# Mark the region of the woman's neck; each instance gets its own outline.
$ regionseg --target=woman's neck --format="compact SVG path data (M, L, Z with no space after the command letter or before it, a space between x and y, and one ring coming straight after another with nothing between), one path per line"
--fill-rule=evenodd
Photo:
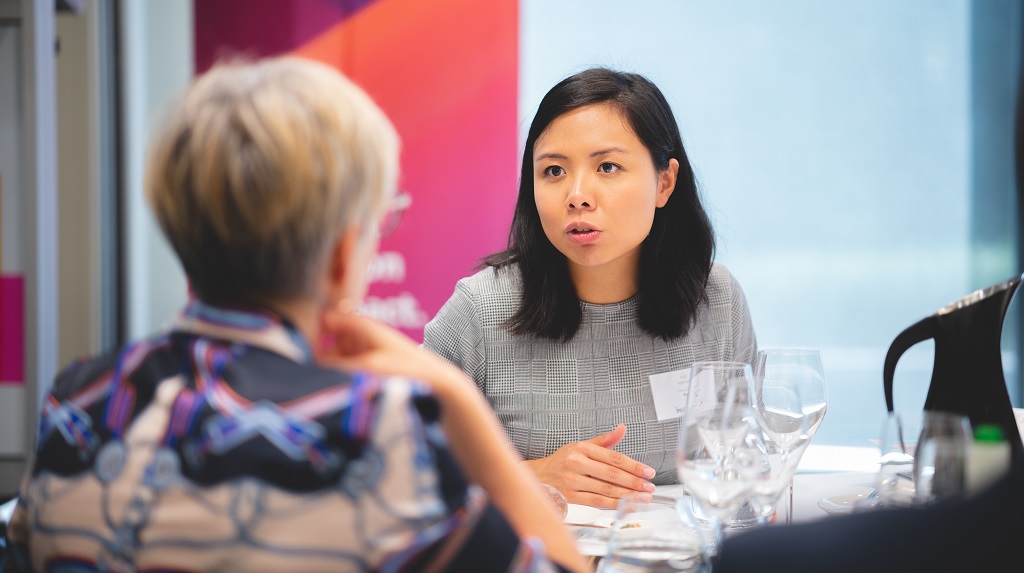
M320 306L315 301L305 300L293 300L291 301L276 301L265 303L265 307L271 310L292 324L297 331L312 345L320 334Z
M578 298L582 301L594 304L611 304L624 301L635 295L639 289L639 260L634 261L617 261L613 263L599 266L579 266L569 262L569 270Z

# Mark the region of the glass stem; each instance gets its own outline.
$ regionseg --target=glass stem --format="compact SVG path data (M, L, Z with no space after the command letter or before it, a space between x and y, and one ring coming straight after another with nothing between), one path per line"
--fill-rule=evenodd
M710 555L714 556L720 552L721 545L725 537L725 521L719 517L715 517L713 521L714 535L715 540L713 548Z
M792 477L789 481L788 492L788 509L786 519L786 524L791 524L793 520L793 511L794 489L794 480Z

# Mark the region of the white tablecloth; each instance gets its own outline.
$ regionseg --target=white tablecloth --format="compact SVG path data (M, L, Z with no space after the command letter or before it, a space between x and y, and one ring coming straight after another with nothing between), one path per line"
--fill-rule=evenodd
M878 450L874 447L817 446L812 444L804 454L794 480L793 522L797 523L831 518L831 516L818 506L818 501L825 497L863 493L867 494L873 489L877 470ZM580 535L579 548L586 555L598 556L604 553L603 534L599 531L593 531L588 528L579 528L576 533ZM686 496L685 490L681 484L659 486L654 494L675 497ZM614 510L601 508L599 516L592 511L587 512L591 522L609 524L614 516Z

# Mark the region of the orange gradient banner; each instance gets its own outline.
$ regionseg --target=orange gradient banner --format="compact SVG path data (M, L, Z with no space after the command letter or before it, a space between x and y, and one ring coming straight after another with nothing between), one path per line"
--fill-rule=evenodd
M515 199L518 174L518 3L514 0L433 0L371 0L367 1L283 0L256 3L234 0L196 3L196 66L200 72L218 57L236 52L256 57L285 52L329 63L345 73L368 92L393 121L402 139L401 188L413 199L395 232L384 240L371 273L371 285L363 310L396 326L421 341L423 325L453 292L455 281L473 272L481 257L504 247Z

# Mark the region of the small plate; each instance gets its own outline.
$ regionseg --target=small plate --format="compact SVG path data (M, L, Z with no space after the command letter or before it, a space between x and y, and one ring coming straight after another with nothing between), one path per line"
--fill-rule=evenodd
M870 492L848 494L829 496L821 499L816 503L821 509L830 515L842 515L852 513L855 507L859 502L868 498Z
M604 513L601 509L589 506L569 503L566 516L563 521L567 523L572 523L589 524L602 517Z

